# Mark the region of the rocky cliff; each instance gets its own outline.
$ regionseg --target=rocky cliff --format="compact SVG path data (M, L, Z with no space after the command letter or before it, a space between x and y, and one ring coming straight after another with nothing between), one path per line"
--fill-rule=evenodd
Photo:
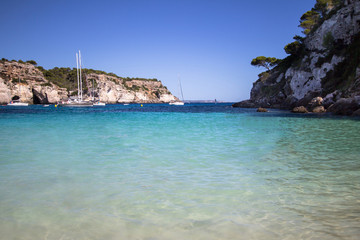
M14 61L8 61L4 59L0 61L0 104L4 104L8 103L12 100L20 99L20 101L32 104L41 104L56 103L60 101L66 100L70 97L77 94L77 90L64 88L60 87L52 81L48 80L41 69L29 63L22 63ZM153 79L136 79L122 78L99 71L94 71L102 73L93 73L83 74L83 98L86 100L96 99L106 103L166 103L178 100L166 87L162 85L161 81Z
M296 107L303 106L311 112L314 107L311 102L316 102L316 97L318 100L318 106L323 106L325 111L327 110L339 114L352 114L358 109L360 109L360 1L356 0L348 0L343 2L342 6L338 9L332 11L316 29L306 36L302 43L303 49L300 55L296 56L290 56L282 60L279 65L272 69L259 75L259 79L253 84L249 100L244 101L234 104L235 107L264 107L290 109ZM349 107L353 110L350 111L341 111Z
M59 87L45 79L41 71L39 70L33 65L29 63L20 63L13 61L12 62L6 61L0 61L0 103L4 104L8 103L12 100L20 99L21 102L36 103L55 103L63 99L67 99L68 95L66 89Z

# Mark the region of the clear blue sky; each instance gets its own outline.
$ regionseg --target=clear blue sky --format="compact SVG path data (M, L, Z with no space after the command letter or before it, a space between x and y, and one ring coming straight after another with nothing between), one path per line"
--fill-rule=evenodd
M262 55L280 58L286 57L283 47L292 41L294 35L300 35L299 20L302 14L314 6L316 0L259 0L255 1L229 0L129 0L107 1L54 1L2 0L0 10L0 58L30 60L34 60L47 69L55 67L76 67L75 52L81 50L85 67L112 72L124 77L133 77L156 78L162 81L174 94L178 96L178 75L180 75L185 99L193 100L204 99L215 99L227 101L237 101L249 98L249 94L253 83L262 69L251 66L250 62L254 57Z

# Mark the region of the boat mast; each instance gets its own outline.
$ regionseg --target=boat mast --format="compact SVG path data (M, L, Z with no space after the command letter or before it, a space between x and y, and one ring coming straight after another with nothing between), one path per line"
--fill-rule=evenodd
M179 76L179 77L178 81L179 79L179 84L182 98L183 103L184 102L183 91L182 92L182 87L180 79L180 75Z
M95 96L94 87L94 78L93 80L92 86L93 88L93 97L92 95L93 102L95 100Z
M82 63L81 58L81 54L79 49L79 63L80 67L79 71L80 73L80 92L81 90L80 97L81 102L83 97L82 88L82 78L81 69L82 71L81 67Z
M79 97L80 92L80 88L79 75L79 65L78 67L79 63L79 60L78 53L76 53L76 57L77 71L77 79L78 93L78 100L80 99L80 95Z

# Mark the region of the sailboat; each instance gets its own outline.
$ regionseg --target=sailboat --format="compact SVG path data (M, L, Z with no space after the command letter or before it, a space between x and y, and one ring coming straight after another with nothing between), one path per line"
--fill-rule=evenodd
M184 99L183 94L182 87L180 79L180 77L178 78L179 84L179 86L182 98L182 101L178 101L170 102L169 105L178 105L176 106L184 105Z
M93 105L93 103L88 101L84 101L83 99L82 82L82 74L81 63L82 65L81 58L81 53L79 49L79 53L76 53L77 71L77 75L78 91L78 95L77 99L73 100L69 99L67 102L62 102L58 104L58 106L69 107L92 107Z
M101 100L97 100L96 102L95 97L94 84L94 80L93 78L92 88L93 86L93 91L92 96L93 94L92 98L93 106L105 106L106 104L102 102L99 101Z
M19 98L15 100L12 100L9 104L8 102L7 106L28 106L29 104L24 102L20 102L20 98ZM20 81L20 77L19 80L19 93L20 91L20 86L21 88Z

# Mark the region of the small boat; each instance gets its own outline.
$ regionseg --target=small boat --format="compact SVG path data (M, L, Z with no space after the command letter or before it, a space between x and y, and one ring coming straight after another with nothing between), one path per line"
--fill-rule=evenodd
M76 101L76 100L74 101L70 99L71 100L69 100L65 102L61 102L57 104L57 106L62 107L92 107L93 105L93 103L88 101Z
M174 102L170 102L169 105L176 105L181 106L179 105L184 105L184 102L178 101Z
M96 102L92 104L94 105L92 106L105 106L106 104L107 103L100 102Z
M49 107L49 105L45 104L47 105L43 105L43 107Z
M15 101L11 101L11 102L6 105L8 106L27 106L30 104L22 102L21 102L18 100L13 100Z

